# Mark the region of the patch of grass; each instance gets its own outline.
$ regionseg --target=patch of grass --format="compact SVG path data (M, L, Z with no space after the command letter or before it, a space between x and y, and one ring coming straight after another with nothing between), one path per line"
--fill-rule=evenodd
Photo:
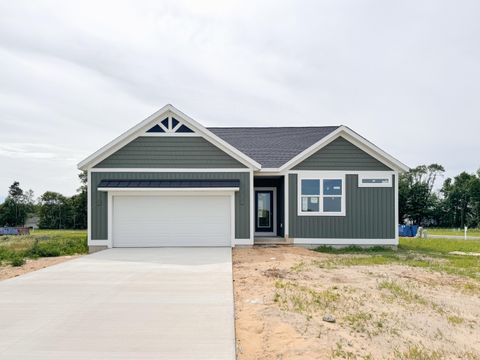
M313 250L324 253L345 254L358 253L366 253L391 252L395 251L392 248L379 246L363 247L351 245L346 247L335 248L331 246L320 246Z
M463 293L472 295L473 294L480 294L480 286L473 283L463 283L457 286Z
M17 258L30 258L47 257L69 255L88 253L88 249L86 231L74 230L35 230L30 235L20 236L0 236L0 263L5 261L10 262Z
M406 351L402 352L397 350L395 352L395 359L404 360L440 360L444 358L443 354L438 351L430 351L423 346L418 345L414 345L409 347Z
M462 318L456 315L451 315L447 317L448 322L453 325L457 325L461 324L465 322L465 319Z
M304 261L300 261L300 262L292 266L290 269L292 272L297 273L304 271L308 266Z
M400 238L399 247L398 245L399 250L420 251L430 253L447 254L454 251L471 252L475 252L480 253L480 240L466 240L444 239L434 239L404 238Z
M468 277L476 279L480 279L480 257L448 254L453 251L476 252L480 252L480 241L465 240L435 239L400 238L400 243L397 251L388 248L376 247L371 248L349 247L338 249L324 246L316 249L316 251L330 253L339 255L339 256L315 261L314 265L326 268L333 268L339 266L359 266L382 265L396 264L409 266L426 268L430 270Z
M329 310L334 310L337 302L340 298L340 294L333 289L328 289L319 291L290 281L277 280L275 284L276 289L273 301L278 304L282 310L287 310L311 316L311 315L320 311Z
M15 257L13 257L10 262L11 265L15 267L19 267L24 265L26 262L27 261L23 258L19 256Z
M356 313L348 315L344 318L352 330L357 331L355 332L363 333L367 332L367 327L370 322L371 322L373 317L371 313L363 312L361 311Z
M427 302L424 298L417 294L403 287L397 282L389 280L384 280L377 285L380 290L385 289L389 291L394 297L399 298L403 300L408 303L416 303L421 304L426 306Z
M344 350L342 344L339 342L336 343L336 348L334 349L332 349L332 358L355 359L357 359L357 357L353 352Z
M464 236L464 230L462 229L458 229L436 228L427 228L425 229L429 234L440 235L462 236ZM476 229L472 228L467 230L467 236L480 236L480 229Z

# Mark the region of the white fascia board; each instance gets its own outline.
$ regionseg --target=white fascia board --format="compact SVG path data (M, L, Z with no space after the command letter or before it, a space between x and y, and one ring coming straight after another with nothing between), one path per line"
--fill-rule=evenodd
M397 160L376 146L347 127L342 125L334 131L311 146L290 160L276 171L283 172L290 169L318 151L336 139L341 136L382 163L392 168L396 171L405 172L409 170L409 167Z
M79 170L85 170L94 166L137 137L143 135L148 128L160 118L165 116L169 112L176 116L195 132L217 147L248 167L257 170L261 168L260 164L246 155L211 132L199 123L177 109L172 104L168 104L159 110L106 145L101 148L78 164Z
M258 176L281 176L286 174L286 171L280 171L280 168L263 168L255 172L255 175Z
M128 188L114 188L104 187L102 188L97 188L97 191L112 192L123 192L127 191L130 192L134 191L135 192L231 192L240 191L239 187L221 187L215 188L211 187L205 188L181 188L177 187L167 188L132 188L134 187Z

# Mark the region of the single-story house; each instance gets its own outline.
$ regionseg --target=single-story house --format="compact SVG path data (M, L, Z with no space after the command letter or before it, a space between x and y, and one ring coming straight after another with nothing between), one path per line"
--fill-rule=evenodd
M266 239L274 242L295 244L362 245L398 245L398 173L409 170L406 166L346 126L304 127L222 127L206 128L171 105L167 105L112 141L78 164L78 168L88 172L88 244L91 250L114 247L211 246L251 245Z

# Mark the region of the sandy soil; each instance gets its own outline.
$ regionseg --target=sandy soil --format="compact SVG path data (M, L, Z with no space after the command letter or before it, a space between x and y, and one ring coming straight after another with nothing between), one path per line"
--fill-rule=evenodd
M394 265L362 266L328 266L328 260L336 256L354 256L345 255L320 254L306 249L289 247L273 247L269 248L235 248L233 258L236 317L237 354L239 360L282 359L327 359L336 358L359 359L480 359L480 284L469 279L411 267ZM333 315L335 323L323 321L324 315Z
M0 266L0 280L11 278L30 272L34 271L53 265L69 260L79 257L81 255L69 256L49 257L41 258L33 260L28 258L25 265L17 267L13 267L9 265Z

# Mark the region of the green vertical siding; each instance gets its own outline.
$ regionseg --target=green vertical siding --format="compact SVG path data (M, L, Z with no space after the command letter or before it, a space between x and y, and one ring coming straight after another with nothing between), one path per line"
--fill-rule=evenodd
M154 137L138 137L95 166L101 168L245 168L244 165L201 137L185 136L187 137L174 136L170 137L164 136L158 136Z
M362 171L392 170L391 169L351 143L347 140L341 137L339 137L294 167L295 170L364 170Z
M323 238L382 239L395 239L395 203L394 192L396 179L394 178L393 186L388 188L376 187L372 188L364 187L358 187L358 175L346 175L346 216L297 216L297 175L289 174L289 238Z
M249 194L250 184L250 176L249 172L211 172L199 173L171 172L167 173L139 172L91 172L91 199L91 222L92 240L105 240L108 236L108 229L107 192L97 191L98 184L104 179L116 179L121 180L125 179L142 180L155 180L170 179L193 180L216 179L220 180L235 179L240 180L240 190L235 193L235 237L239 239L249 238L250 234L250 218L249 214L250 208L250 198Z

